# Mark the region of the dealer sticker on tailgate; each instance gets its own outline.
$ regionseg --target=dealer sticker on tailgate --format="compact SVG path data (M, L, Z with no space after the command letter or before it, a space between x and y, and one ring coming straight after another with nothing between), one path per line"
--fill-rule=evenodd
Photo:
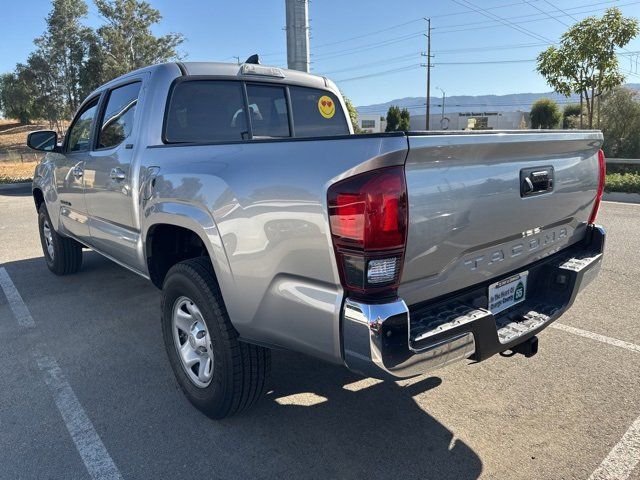
M502 311L525 300L528 271L525 271L490 285L488 289L488 296L489 300L488 309L494 314Z

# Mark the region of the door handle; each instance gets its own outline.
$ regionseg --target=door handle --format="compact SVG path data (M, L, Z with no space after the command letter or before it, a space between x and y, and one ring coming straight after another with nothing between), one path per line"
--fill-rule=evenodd
M547 167L537 167L524 169L520 171L520 178L521 182L520 193L521 197L536 195L547 193L553 191L554 181L554 170L552 165Z
M78 166L75 166L72 170L72 172L71 172L74 177L78 178L83 176L83 168Z
M121 180L125 180L126 176L125 172L121 169L117 167L111 170L110 174L110 178L117 181Z

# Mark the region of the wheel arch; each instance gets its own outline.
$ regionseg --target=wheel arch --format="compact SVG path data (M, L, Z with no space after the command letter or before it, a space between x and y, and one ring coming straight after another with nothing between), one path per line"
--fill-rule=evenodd
M45 203L44 195L42 189L39 187L34 187L32 191L33 198L35 205L35 206L37 213L40 209L41 205Z
M222 289L222 284L231 279L231 271L218 230L211 215L196 206L181 204L162 203L154 205L151 216L143 234L143 248L150 278L156 287L161 288L166 274L171 267L180 261L201 256L208 256L213 267L214 273Z

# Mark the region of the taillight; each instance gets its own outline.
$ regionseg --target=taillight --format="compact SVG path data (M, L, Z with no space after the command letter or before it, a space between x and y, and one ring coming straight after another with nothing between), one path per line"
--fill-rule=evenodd
M328 204L331 233L342 283L346 290L357 296L368 296L374 293L376 297L395 295L400 278L406 239L407 225L407 194L403 167L399 166L380 169L355 176L332 185L328 192Z
M592 211L588 221L589 224L593 224L596 220L604 190L606 174L606 160L603 151L599 149L598 156L598 174L599 172L598 186L594 203Z

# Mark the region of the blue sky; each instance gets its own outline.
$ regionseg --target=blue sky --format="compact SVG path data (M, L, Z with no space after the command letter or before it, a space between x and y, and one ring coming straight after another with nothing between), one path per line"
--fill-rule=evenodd
M525 92L543 92L549 90L542 77L535 72L535 63L530 61L550 42L556 41L569 25L587 16L602 14L609 6L617 6L628 16L640 17L640 1L553 0L396 0L392 2L371 0L312 0L310 4L312 71L333 78L344 93L358 106L411 96L425 96L425 69L418 65L424 61L425 38L422 34L426 27L423 17L432 18L432 50L434 67L432 71L432 96L440 96L439 86L451 95L503 94ZM164 19L155 29L155 33L180 32L187 38L181 49L187 60L235 61L234 56L245 58L255 52L261 53L264 63L286 66L284 0L247 0L231 2L208 0L150 0L151 4L160 10ZM44 19L51 7L47 0L4 1L2 25L0 32L0 72L10 71L17 62L24 61L33 47L33 39L45 29ZM635 73L628 76L628 82L640 82L640 61L637 56L627 54L621 58L621 68ZM89 2L90 12L85 22L95 28L101 21L93 4ZM640 37L626 47L629 52L640 52Z

